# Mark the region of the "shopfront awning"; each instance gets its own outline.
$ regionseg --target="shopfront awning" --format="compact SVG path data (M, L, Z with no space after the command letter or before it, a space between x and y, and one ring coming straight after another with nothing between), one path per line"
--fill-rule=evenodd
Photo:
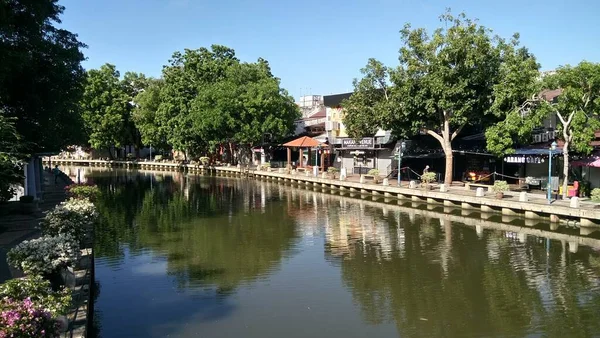
M520 155L533 156L537 155L539 156L548 155L550 151L550 149L530 148L522 148L518 149L515 149L515 151L512 155ZM552 150L552 154L555 155L561 155L562 153L562 148L557 148L554 150Z
M600 168L600 158L598 157L592 157L590 158L571 162L571 166L574 167L595 167Z

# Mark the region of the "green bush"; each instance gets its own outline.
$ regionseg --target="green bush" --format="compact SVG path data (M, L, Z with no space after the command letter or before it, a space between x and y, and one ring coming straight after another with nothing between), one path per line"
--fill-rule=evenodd
M38 275L32 275L23 278L10 280L0 285L0 299L7 298L17 301L21 301L30 298L33 303L40 305L54 316L63 315L68 311L71 303L71 294L70 289L64 288L58 291L51 290L50 282Z
M201 164L205 166L209 164L210 162L210 161L209 157L200 157L199 162L200 160Z
M92 200L99 196L100 192L99 188L95 185L79 184L75 184L65 187L66 191L67 189L67 194L72 197L79 198L86 198Z
M329 167L327 171L330 173L337 173L339 170L337 168L333 167Z
M424 183L431 183L436 181L437 179L437 174L434 172L426 172L428 173L424 173L421 177L421 181Z
M600 188L594 188L591 192L591 198L593 201L600 202Z
M271 166L270 162L264 162L266 163L262 164L263 167L270 168Z
M504 192L510 190L510 188L507 182L506 181L498 180L499 181L495 181L493 187L492 185L492 190L497 193L502 192Z
M135 158L134 154L130 153L127 153L126 157L130 160Z
M368 171L368 175L377 176L379 176L380 172L378 169L371 169Z
M162 155L156 155L154 158L154 160L158 162L162 161L163 157Z

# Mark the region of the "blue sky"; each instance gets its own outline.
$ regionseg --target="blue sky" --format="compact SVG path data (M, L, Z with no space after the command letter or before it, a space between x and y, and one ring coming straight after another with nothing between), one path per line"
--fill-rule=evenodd
M281 79L282 85L295 97L309 94L324 95L352 91L352 79L360 75L359 71L371 56L391 66L396 65L400 44L399 31L407 21L414 27L424 27L431 31L440 26L438 17L449 6L454 13L464 11L470 18L475 18L501 36L509 38L514 32L520 32L522 43L536 55L544 70L552 69L560 65L577 63L583 59L600 63L600 1L594 0L519 0L451 0L358 0L352 1L330 0L308 0L304 1L278 0L61 0L61 4L66 7L62 26L80 35L80 40L90 47L84 52L88 58L84 65L88 69L98 67L107 62L115 64L121 72L134 71L157 77L173 52L187 48L193 49L218 43L233 48L242 61L255 61L259 56L268 59L274 74Z

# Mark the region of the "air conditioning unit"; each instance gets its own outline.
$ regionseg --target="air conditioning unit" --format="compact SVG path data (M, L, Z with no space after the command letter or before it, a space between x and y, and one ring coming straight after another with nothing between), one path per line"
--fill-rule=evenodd
M534 133L533 138L534 143L539 143L543 141L541 141L542 139L541 134L535 134Z
M542 142L547 142L549 138L549 134L548 133L545 133L541 134L542 138Z

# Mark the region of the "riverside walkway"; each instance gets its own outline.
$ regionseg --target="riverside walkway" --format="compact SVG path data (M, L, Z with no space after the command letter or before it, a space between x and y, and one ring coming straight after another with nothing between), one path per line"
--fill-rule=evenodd
M573 222L579 227L582 234L589 234L595 231L600 231L600 210L595 203L582 201L578 199L566 200L556 200L550 203L537 194L514 192L506 192L504 199L496 199L494 193L478 186L474 191L468 184L466 187L437 185L428 190L416 186L412 183L399 187L393 182L385 181L379 184L356 177L350 177L344 180L328 178L327 174L315 177L310 173L301 172L293 173L286 173L285 169L263 171L234 167L211 167L194 164L182 164L169 162L115 161L59 159L53 159L52 164L87 165L91 166L132 168L172 171L182 171L251 177L259 179L274 180L292 184L309 185L323 189L347 190L355 193L375 195L438 204L459 207L463 209L477 209L484 213L498 212L504 215L521 216L530 219L542 218L557 223L561 221Z

